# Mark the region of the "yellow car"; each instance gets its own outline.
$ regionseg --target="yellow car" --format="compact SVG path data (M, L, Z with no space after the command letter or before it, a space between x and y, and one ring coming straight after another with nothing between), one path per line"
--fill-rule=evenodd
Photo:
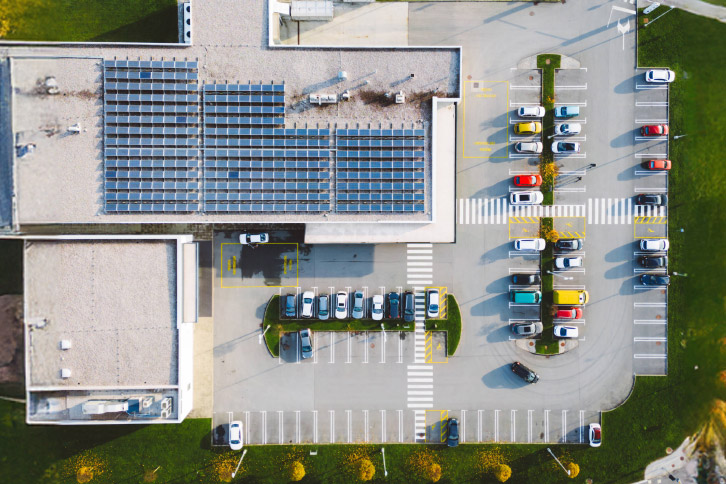
M515 134L536 134L541 133L542 129L542 124L539 122L522 122L514 125L514 130Z

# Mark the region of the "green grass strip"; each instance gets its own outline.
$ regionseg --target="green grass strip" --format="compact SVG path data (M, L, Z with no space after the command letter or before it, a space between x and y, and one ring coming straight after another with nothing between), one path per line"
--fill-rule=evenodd
M546 110L545 115L542 121L542 130L543 150L540 163L540 173L543 179L541 190L544 196L543 205L554 205L554 189L556 174L554 167L554 158L551 148L550 140L552 139L554 132L555 75L555 69L559 68L561 63L561 56L558 54L542 54L537 56L537 66L542 72L542 104Z
M447 350L448 356L454 355L458 347L460 341L462 325L460 308L454 295L448 293L447 298L447 319L443 320L426 320L426 331L434 330L439 331L443 330L447 332Z
M548 242L546 247L541 256L541 267L540 271L542 282L541 318L543 325L543 331L539 339L536 340L535 347L538 354L555 354L559 352L559 341L554 338L553 329L553 284L554 276L550 273L554 256L554 243ZM541 219L541 233L546 234L553 230L553 219L549 217Z

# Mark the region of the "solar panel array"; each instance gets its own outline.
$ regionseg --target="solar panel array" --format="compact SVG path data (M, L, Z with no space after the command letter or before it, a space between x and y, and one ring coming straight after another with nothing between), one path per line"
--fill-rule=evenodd
M284 85L247 85L211 84L204 87L204 210L208 212L319 212L330 211L330 129L284 129Z
M336 134L336 206L337 212L423 212L425 208L425 176L424 167L425 145L425 131L421 129L337 129Z
M112 213L135 212L192 212L200 209L199 130L199 102L197 61L149 61L105 60L104 65L105 196L105 210Z

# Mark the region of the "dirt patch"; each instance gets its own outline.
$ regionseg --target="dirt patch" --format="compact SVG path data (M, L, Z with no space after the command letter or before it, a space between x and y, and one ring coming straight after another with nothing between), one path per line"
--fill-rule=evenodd
M23 298L19 295L0 295L0 384L17 383L22 383L23 379L23 329L22 325L23 311Z

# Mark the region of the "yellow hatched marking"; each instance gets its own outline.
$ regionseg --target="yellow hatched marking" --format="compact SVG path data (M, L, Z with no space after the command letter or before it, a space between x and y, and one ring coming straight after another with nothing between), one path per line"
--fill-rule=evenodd
M433 353L432 338L433 336L431 331L425 331L425 359L426 363L433 363Z
M442 443L447 441L448 435L448 410L441 410L440 413L440 442Z

